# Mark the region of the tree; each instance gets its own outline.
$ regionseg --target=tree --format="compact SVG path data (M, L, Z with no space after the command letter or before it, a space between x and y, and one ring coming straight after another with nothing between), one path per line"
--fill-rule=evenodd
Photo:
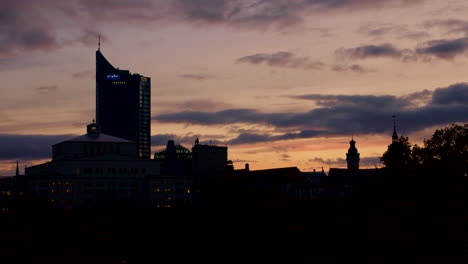
M407 171L413 165L413 161L411 145L409 142L407 137L400 136L398 139L388 146L388 148L380 159L388 170L399 170L400 172Z
M424 141L424 147L419 156L424 166L431 169L443 170L452 174L460 175L464 176L468 171L468 124L461 125L453 124L449 127L436 130L432 136L432 138Z
M412 146L409 142L407 137L400 136L398 140L389 145L387 150L380 159L389 171L395 171L400 174L415 173L419 174L445 175L458 175L465 176L468 172L468 124L460 125L454 124L448 127L436 130L430 139L424 141L424 145L421 147L417 145Z

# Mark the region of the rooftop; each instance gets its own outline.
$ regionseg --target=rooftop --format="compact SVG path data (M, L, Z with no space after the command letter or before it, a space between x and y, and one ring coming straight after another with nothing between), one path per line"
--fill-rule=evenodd
M101 133L97 133L95 134L87 134L80 136L64 141L65 142L96 142L125 143L134 143L131 141Z

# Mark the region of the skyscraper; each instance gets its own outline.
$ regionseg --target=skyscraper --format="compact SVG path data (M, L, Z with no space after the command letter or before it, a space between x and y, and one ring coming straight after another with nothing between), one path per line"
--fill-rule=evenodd
M137 143L138 157L150 159L150 150L151 144L150 131L151 112L150 108L151 88L150 78L137 74L131 74L129 70L121 70L112 66L98 49L96 52L96 122L99 128L102 133L132 141Z

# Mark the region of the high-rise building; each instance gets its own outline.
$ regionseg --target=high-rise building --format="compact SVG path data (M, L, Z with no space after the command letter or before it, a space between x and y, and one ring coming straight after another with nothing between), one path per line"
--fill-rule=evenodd
M151 99L151 82L150 78L137 74L133 74L128 70L121 70L112 66L99 50L96 51L96 122L99 128L102 133L132 141L137 143L138 157L148 159L150 158L151 136L150 124L151 118L150 97Z

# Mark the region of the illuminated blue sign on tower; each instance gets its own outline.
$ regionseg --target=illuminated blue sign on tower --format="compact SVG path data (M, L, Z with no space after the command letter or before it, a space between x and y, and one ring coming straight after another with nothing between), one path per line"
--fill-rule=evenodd
M107 79L110 80L119 80L120 78L121 77L117 74L109 74L108 76L107 74Z

